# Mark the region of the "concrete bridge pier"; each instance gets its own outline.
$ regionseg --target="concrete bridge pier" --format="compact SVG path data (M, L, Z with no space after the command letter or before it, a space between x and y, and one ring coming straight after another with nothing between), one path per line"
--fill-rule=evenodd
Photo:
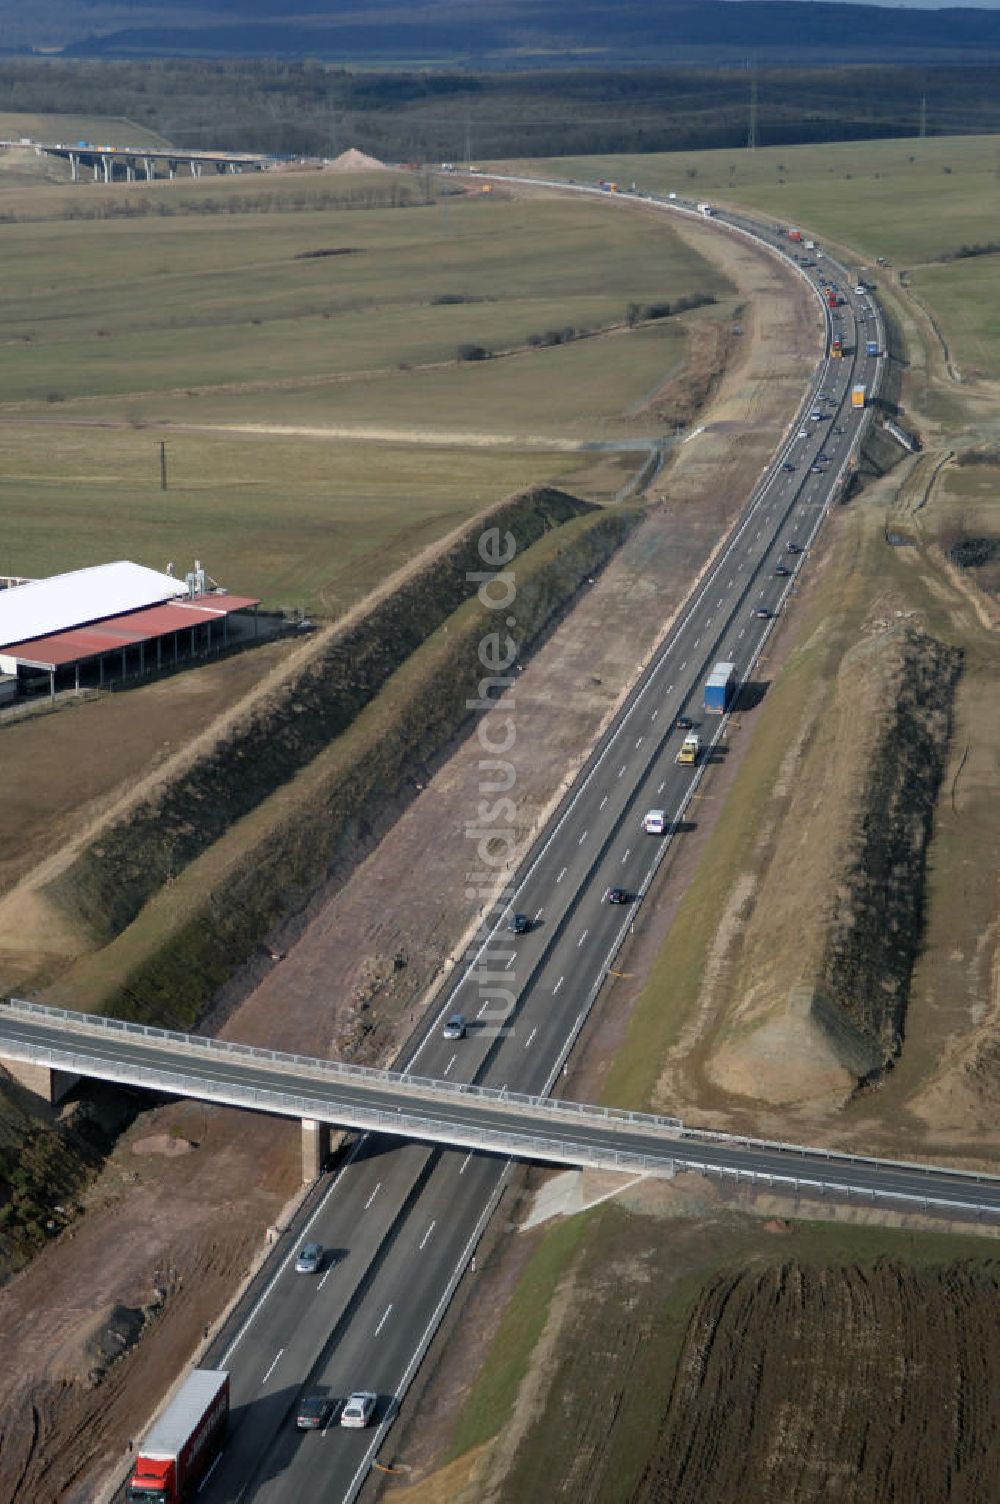
M318 1179L329 1156L331 1147L330 1124L312 1119L302 1119L302 1171L303 1181L307 1183Z
M70 152L69 159L71 170L71 180L78 183L80 179L80 158L78 153Z
M148 156L144 158L145 176L147 181L153 180L154 170L152 159Z
M172 160L167 162L168 177L171 182L176 178L177 165L175 161Z
M104 182L109 184L112 180L113 172L113 164L110 156L104 155L102 161Z
M4 1058L1 1063L6 1072L28 1092L39 1098L47 1105L52 1106L59 1102L80 1080L79 1076L41 1064L20 1061Z
M93 178L95 182L99 180L101 173L101 165L99 159L95 158L92 163Z
M200 177L202 174L202 163L191 159L190 163L191 173L192 177Z
M126 177L126 181L130 183L134 182L136 176L134 159L126 157L125 161Z

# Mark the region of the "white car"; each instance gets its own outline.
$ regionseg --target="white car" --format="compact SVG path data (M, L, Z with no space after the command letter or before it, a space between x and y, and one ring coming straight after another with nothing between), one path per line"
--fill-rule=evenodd
M340 1425L349 1428L364 1428L370 1423L377 1401L377 1394L370 1392L354 1392L347 1398L340 1415Z
M666 820L665 810L659 809L653 809L648 811L643 820L643 830L647 833L660 835L664 833Z

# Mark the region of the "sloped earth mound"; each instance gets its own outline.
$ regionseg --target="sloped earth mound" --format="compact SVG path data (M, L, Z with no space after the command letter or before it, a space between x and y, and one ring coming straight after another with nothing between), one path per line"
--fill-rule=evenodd
M714 1009L725 995L726 1016L704 1066L711 1083L730 1093L784 1106L811 1101L843 1102L860 1083L875 1082L901 1053L913 969L923 938L927 851L951 734L954 698L962 663L961 652L916 629L882 623L844 655L827 694L817 693L798 735L786 750L787 772L778 772L784 812L761 874L746 873L745 889L734 887L732 902L740 901L731 936L719 929L717 966L705 969L703 1007Z
M50 897L105 941L122 932L154 893L174 878L237 821L300 771L369 704L401 665L466 600L474 596L483 564L478 547L485 528L496 528L498 539L510 528L522 552L550 530L593 510L589 505L555 489L541 488L512 498L466 527L455 542L348 628L327 633L303 671L255 709L245 723L172 782L102 835L51 888Z
M910 628L883 645L878 671L870 677L865 707L875 724L875 739L848 844L848 851L830 922L826 950L812 1008L851 1064L857 1061L860 1075L873 1075L888 1067L901 1050L910 977L922 935L926 854L951 731L955 690L961 668L961 652ZM837 695L858 698L853 690L857 649L844 660Z

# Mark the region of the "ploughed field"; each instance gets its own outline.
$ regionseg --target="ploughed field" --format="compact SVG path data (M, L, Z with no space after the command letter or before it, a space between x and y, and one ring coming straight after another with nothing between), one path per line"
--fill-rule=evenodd
M669 1404L652 1456L632 1504L737 1504L809 1504L826 1499L845 1504L984 1501L995 1497L1000 1464L1000 1349L995 1322L1000 1264L954 1264L913 1268L889 1260L873 1268L809 1266L793 1262L720 1274L704 1289L689 1323Z

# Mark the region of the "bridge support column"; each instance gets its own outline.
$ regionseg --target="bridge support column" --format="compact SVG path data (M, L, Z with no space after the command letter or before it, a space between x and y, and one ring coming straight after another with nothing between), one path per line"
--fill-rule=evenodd
M98 181L100 176L100 164L99 159L95 158L92 164L93 177L94 181Z
M152 179L154 170L152 160L150 157L144 157L144 163L146 180L149 181Z
M80 158L77 153L69 152L69 160L71 168L71 180L78 183L80 179Z
M46 1065L5 1059L1 1063L11 1077L27 1091L51 1106L55 1104L75 1086L80 1078L73 1074L55 1069Z
M330 1150L330 1126L326 1123L311 1119L302 1119L302 1173L304 1182L310 1182L318 1179L329 1156Z
M112 175L113 169L112 160L109 156L105 155L102 159L104 182L109 184L112 180Z
M135 181L136 172L135 169L135 162L133 158L125 158L126 177L126 181L131 183Z
M168 163L168 176L170 181L174 180L176 176L176 164L173 160Z

